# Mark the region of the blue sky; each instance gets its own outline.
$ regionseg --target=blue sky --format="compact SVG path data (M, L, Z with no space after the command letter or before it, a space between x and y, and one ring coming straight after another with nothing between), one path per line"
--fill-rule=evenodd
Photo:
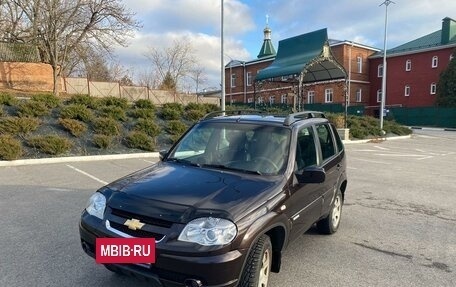
M266 22L266 15L269 15L269 26L272 30L272 40L277 50L279 40L327 27L329 38L354 41L366 45L383 49L385 7L380 5L384 0L224 0L225 26L225 64L231 59L248 60L256 58L263 40L263 32ZM150 47L165 47L178 38L184 38L191 42L197 58L204 68L208 79L206 86L217 86L220 82L220 0L124 0L126 7L136 14L143 27L137 32L127 48L117 48L115 53L118 60L135 77L147 70L147 59L144 55ZM441 20L446 17L456 19L456 0L396 0L388 7L388 48L394 47L435 31L441 29Z

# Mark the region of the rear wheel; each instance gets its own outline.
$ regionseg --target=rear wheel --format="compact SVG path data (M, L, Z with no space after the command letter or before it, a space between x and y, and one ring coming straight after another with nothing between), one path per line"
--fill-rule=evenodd
M267 287L268 283L272 260L272 247L270 239L268 235L262 235L258 240L250 251L238 287Z
M336 232L340 224L341 215L342 211L343 200L341 191L339 190L338 190L331 206L330 212L327 217L324 218L317 222L317 227L320 233L327 234L332 234Z

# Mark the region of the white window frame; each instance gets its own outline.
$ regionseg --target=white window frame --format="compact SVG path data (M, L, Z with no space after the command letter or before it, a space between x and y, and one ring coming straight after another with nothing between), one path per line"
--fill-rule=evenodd
M431 95L435 95L436 94L437 86L435 82L433 82L432 84L431 82L430 89L430 93Z
M379 78L383 77L383 64L379 64L378 67L378 76Z
M288 98L287 94L282 94L281 97L281 103L283 104L287 104L287 96Z
M382 95L382 91L383 90L379 89L377 91L377 102L380 103L381 103Z
M252 86L253 80L252 72L247 72L247 86Z
M358 73L362 73L363 65L362 57L361 56L357 56L357 65Z
M404 96L409 97L411 92L411 88L410 85L405 85L404 90Z
M450 54L449 61L450 59L450 62L453 60L454 56L453 54Z
M275 96L270 96L269 99L269 104L271 105L275 103Z
M326 88L325 91L325 103L332 103L333 101L333 88Z
M356 95L356 102L362 102L362 90L360 87L358 90L357 88Z
M230 87L232 88L236 87L236 75L237 74L233 73L231 75Z
M249 97L247 100L247 103L253 103L253 98Z
M312 91L308 91L307 94L307 102L308 104L312 104L315 103L315 91L311 90Z
M261 104L264 102L263 99L264 98L260 96L258 99L258 103Z
M438 56L433 56L432 61L432 68L437 68L438 66Z
M412 63L410 59L406 60L405 70L407 71L411 71L412 65Z

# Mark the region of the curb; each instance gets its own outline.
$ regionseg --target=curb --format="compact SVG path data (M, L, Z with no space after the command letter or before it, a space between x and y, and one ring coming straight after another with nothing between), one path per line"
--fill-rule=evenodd
M140 153L126 154L104 155L82 156L69 157L51 158L31 159L27 159L8 161L0 161L0 167L22 166L25 165L50 164L58 163L79 162L97 161L108 160L128 159L143 158L159 158L159 152L152 152L150 153Z
M369 139L359 140L343 140L343 143L346 144L359 144L372 142L379 141L399 140L404 139L410 139L412 135L407 135L405 136L387 137L382 137Z
M456 131L456 128L441 128L425 127L419 127L413 126L409 128L412 129L423 130L438 131Z
M100 161L107 160L132 159L139 158L159 158L159 152L151 152L149 153L118 154L112 155L102 155L84 156L66 157L52 158L30 159L25 159L9 161L0 161L0 167L8 167L29 165L48 164L78 162ZM411 138L411 134L406 136L388 137L370 139L360 140L343 140L343 144L357 144L368 143L374 141L381 141L394 140L407 139Z

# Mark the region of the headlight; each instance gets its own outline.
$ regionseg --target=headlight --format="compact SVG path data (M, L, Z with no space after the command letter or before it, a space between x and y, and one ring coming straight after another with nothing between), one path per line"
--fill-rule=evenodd
M201 245L208 246L221 245L228 244L234 239L237 234L237 229L235 224L230 221L225 219L208 217L209 218L200 218L193 220L187 224L181 233L178 239L179 241L183 241L197 243Z
M91 196L87 204L86 210L89 214L99 218L103 220L103 215L105 210L106 204L106 197L102 194L98 192L97 192Z

